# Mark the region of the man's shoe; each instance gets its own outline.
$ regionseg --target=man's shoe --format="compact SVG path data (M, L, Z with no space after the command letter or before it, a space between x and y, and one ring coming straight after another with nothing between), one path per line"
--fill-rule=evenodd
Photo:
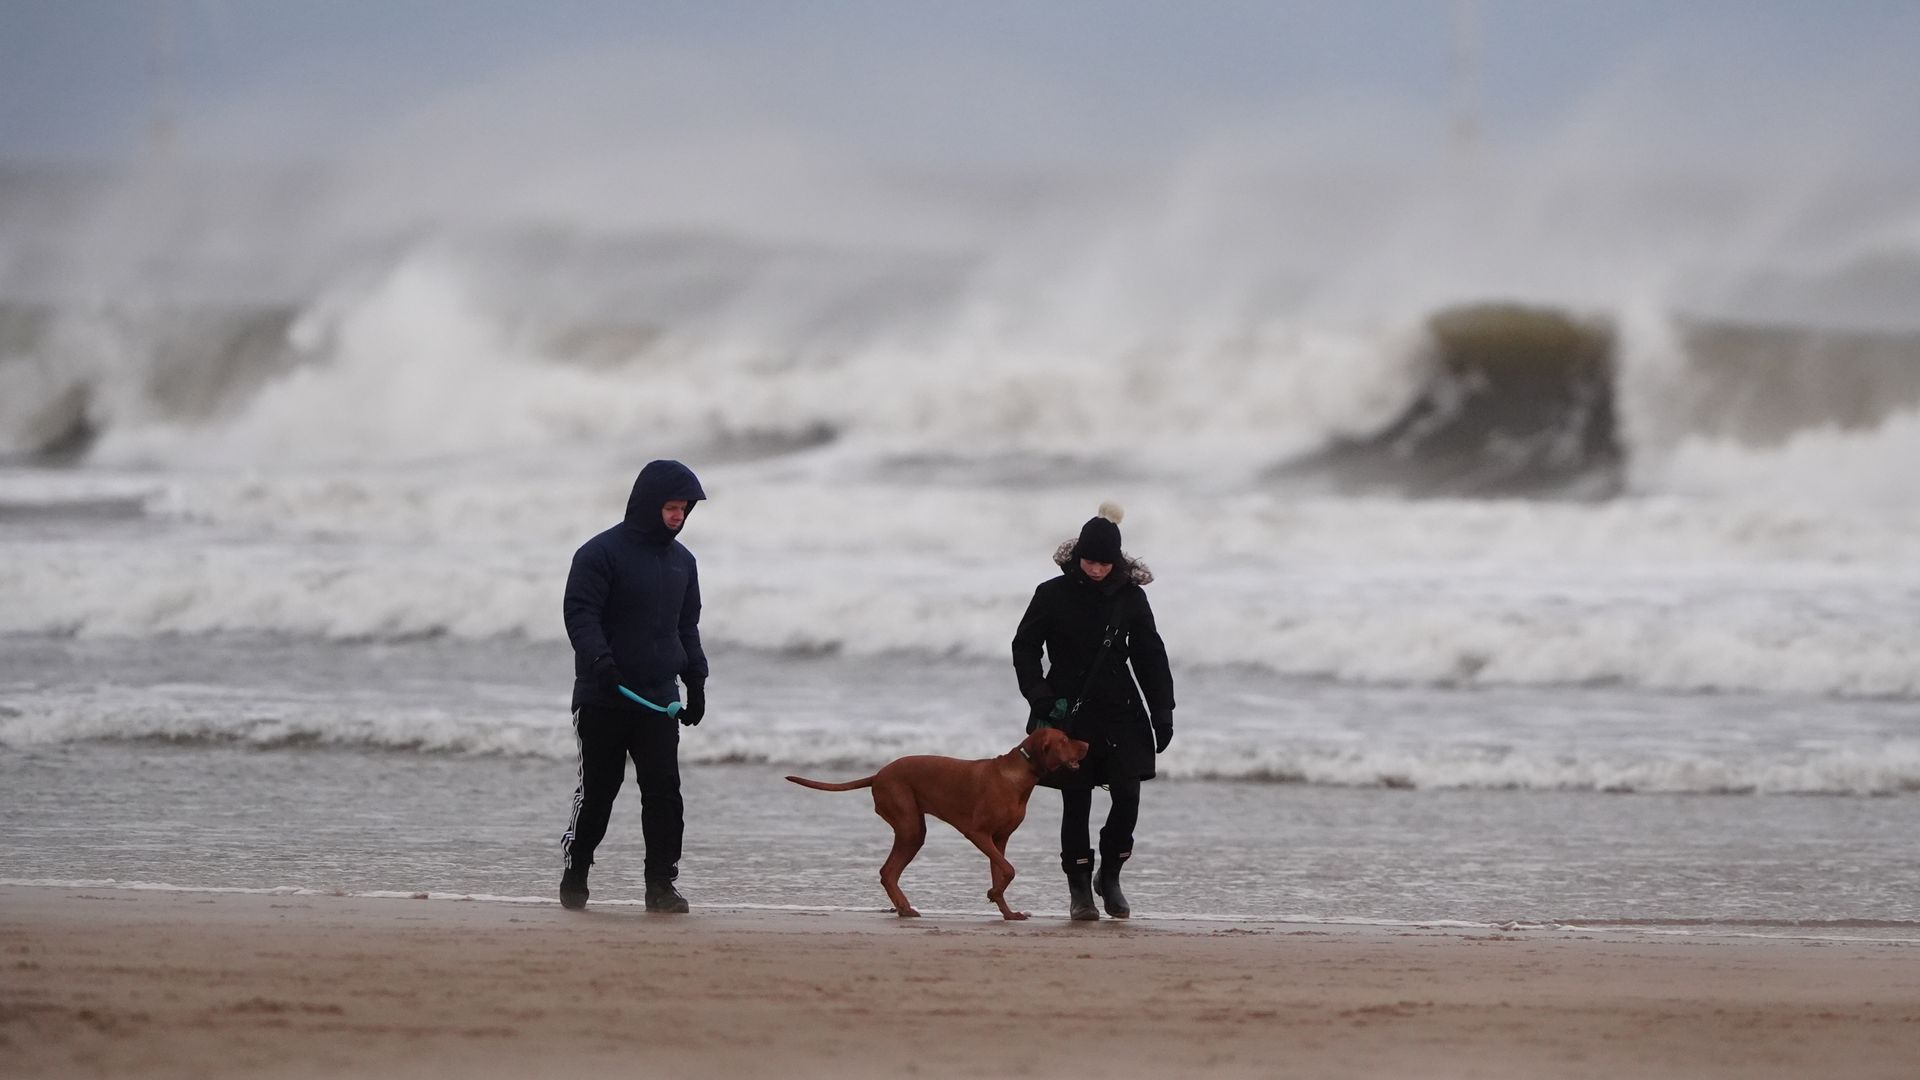
M559 895L562 906L569 910L581 910L586 906L589 896L586 868L572 869L564 869L559 889Z
M671 881L648 881L645 886L645 910L649 912L666 913L686 913L690 910L688 902L677 890Z

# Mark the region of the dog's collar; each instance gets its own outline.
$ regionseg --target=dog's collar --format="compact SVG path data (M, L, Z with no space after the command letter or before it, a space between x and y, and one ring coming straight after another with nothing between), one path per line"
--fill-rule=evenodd
M1027 763L1037 777L1046 775L1047 771L1034 757L1032 753L1023 745L1015 749Z

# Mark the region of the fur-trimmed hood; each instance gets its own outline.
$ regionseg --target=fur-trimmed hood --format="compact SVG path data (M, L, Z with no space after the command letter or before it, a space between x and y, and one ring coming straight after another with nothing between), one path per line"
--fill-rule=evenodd
M1128 582L1139 587L1150 584L1154 579L1154 575L1145 563L1122 552L1122 558L1125 563ZM1053 556L1053 562L1064 571L1071 571L1075 569L1074 551L1078 543L1078 537L1067 539L1058 546Z

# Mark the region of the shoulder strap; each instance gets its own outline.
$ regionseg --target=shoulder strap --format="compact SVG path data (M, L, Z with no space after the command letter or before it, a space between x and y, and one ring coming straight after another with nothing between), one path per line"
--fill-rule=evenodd
M1124 624L1123 616L1125 596L1124 587L1116 597L1109 611L1101 643L1089 667L1079 693L1069 708L1065 726L1070 733L1073 722L1090 692L1101 666L1115 641L1121 634Z

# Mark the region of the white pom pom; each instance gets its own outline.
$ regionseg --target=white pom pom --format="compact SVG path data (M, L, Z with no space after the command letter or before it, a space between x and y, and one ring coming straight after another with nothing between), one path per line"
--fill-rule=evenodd
M1117 525L1121 523L1124 517L1124 509L1117 503L1110 500L1101 503L1098 509L1097 516L1104 518Z

